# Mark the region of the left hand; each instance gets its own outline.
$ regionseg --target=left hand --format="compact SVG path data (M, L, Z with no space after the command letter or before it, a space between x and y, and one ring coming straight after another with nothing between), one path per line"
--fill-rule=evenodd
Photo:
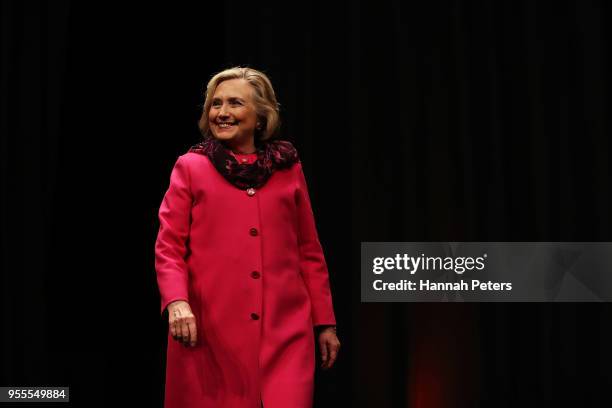
M319 333L318 338L319 346L321 354L321 368L328 369L332 367L337 358L338 352L340 348L340 343L336 335L336 330L335 326L325 328Z

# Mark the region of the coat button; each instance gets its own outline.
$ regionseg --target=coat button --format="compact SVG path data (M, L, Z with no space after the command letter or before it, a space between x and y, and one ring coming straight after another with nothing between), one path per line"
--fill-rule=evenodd
M250 235L253 236L257 236L258 234L258 230L255 228L251 228L249 231Z
M255 193L255 189L253 188L248 188L246 191L248 195L249 196L253 196Z
M251 313L251 319L253 320L257 320L259 319L259 315L255 313Z
M254 279L258 279L260 277L260 273L256 271L252 271L254 272L251 272L251 277Z

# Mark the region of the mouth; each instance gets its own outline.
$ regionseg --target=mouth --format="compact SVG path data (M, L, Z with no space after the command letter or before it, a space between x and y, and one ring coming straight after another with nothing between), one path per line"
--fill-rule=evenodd
M215 122L217 126L221 129L228 129L234 126L239 122L236 121L234 122Z

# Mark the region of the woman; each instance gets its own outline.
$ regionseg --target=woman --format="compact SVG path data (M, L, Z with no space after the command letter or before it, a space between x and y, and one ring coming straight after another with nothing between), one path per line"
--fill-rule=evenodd
M273 140L279 126L279 110L274 91L267 76L255 69L236 67L217 73L208 83L203 112L199 125L204 139L178 158L170 175L170 184L159 209L160 226L155 246L155 259L162 314L167 308L169 319L165 407L235 407L296 408L312 406L316 330L324 370L333 365L339 349L326 263L318 238L305 179L297 152L288 141Z

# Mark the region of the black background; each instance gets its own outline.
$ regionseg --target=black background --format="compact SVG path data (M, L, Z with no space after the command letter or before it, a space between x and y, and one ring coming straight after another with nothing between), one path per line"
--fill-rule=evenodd
M56 2L2 1L0 46L1 290L0 385L70 385L72 406L108 406L121 399L143 406L162 406L167 326L158 314L159 301L153 264L153 247L158 226L157 213L175 159L200 138L197 126L205 83L216 72L235 65L249 65L270 75L281 105L283 137L295 144L302 158L333 289L342 353L333 371L316 373L315 406L423 407L604 406L612 403L608 390L612 382L612 311L609 304L359 304L359 243L363 241L612 241L609 152L609 5L605 2L573 1L456 1L406 2L385 0L376 2L248 3Z

